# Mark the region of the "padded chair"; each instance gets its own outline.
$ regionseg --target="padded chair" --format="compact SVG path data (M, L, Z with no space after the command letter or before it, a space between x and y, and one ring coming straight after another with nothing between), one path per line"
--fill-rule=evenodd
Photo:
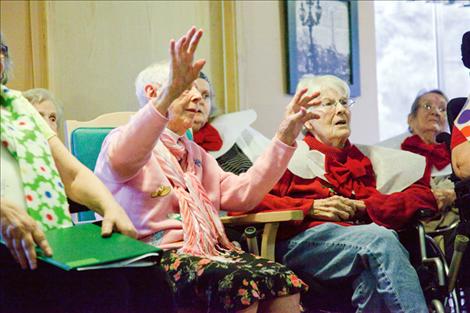
M116 112L102 115L90 121L85 121L67 120L65 123L66 145L75 157L92 171L94 170L97 158L99 154L103 140L112 129L123 124L127 123L134 112ZM97 215L86 207L75 202L69 199L69 205L73 220L75 224L96 222L99 219Z

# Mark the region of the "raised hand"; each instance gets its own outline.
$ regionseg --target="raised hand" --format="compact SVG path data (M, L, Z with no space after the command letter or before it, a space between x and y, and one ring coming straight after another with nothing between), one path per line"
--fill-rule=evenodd
M289 145L293 145L303 126L306 121L319 118L319 117L316 113L306 111L310 107L315 106L320 104L320 100L316 100L320 93L316 92L306 96L308 89L304 88L296 92L294 97L287 107L284 118L279 127L276 137L283 142Z
M195 27L192 27L189 31L176 42L172 39L170 42L170 54L171 58L170 69L169 84L168 86L170 95L174 97L179 97L182 92L190 88L194 80L198 78L199 74L205 63L205 60L201 59L193 62L196 49L203 34L201 29L197 31Z

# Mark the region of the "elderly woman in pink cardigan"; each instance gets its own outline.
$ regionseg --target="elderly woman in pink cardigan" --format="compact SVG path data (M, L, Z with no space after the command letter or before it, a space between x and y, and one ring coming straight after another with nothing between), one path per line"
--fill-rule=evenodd
M306 90L299 92L287 107L285 116L277 133L270 146L248 172L239 176L223 171L212 157L196 144L185 137L186 130L192 128L194 117L202 105L202 96L198 88L198 75L204 64L203 60L193 61L193 55L203 32L192 28L186 35L170 45L171 61L169 65L162 63L149 67L140 74L137 81L137 92L148 100L127 125L117 128L110 133L104 142L95 171L126 210L137 229L139 237L143 240L166 249L161 263L169 274L175 291L177 304L180 309L194 312L208 307L210 312L299 312L299 292L306 290L306 285L284 266L243 252L235 248L227 238L218 215L220 209L231 211L248 211L257 205L282 175L295 149L295 140L304 122L317 116L305 109L317 104L316 98L318 94L306 95Z

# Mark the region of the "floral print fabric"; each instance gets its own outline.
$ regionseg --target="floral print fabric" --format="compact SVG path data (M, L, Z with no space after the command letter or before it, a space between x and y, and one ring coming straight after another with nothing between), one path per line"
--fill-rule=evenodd
M175 296L177 306L184 308L208 307L207 312L234 312L248 307L259 300L267 300L282 296L285 296L307 291L308 286L286 267L280 264L245 252L231 251L227 257L229 262L219 261L183 254L178 254L174 249L163 253L161 264L169 275Z
M43 230L47 230L59 227L72 227L71 219L68 210L68 206L64 188L57 170L47 141L33 118L25 107L30 105L27 100L6 88L2 85L0 105L6 109L1 110L1 141L4 146L18 163L22 180L26 206L29 215L34 219L39 222Z

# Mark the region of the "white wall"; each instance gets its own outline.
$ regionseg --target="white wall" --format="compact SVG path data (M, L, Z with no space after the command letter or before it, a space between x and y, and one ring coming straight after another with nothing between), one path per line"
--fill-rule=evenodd
M203 28L205 32L198 50L198 57L210 58L211 31L209 2L189 1L128 1L90 1L50 1L48 5L48 13L50 88L65 105L66 119L88 120L107 112L133 110L138 108L134 90L134 81L139 71L151 63L168 58L168 43L171 38L176 38L183 34L193 25ZM210 73L211 65L209 60L205 70Z
M47 3L48 23L49 76L51 90L65 103L66 119L88 120L107 112L129 110L135 110L136 106L133 83L136 76L141 69L152 62L167 58L169 40L184 33L193 24L206 30L198 51L198 56L208 59L205 71L212 74L221 61L219 45L215 42L219 37L213 34L220 32L221 20L211 9L211 1L159 1L155 2L135 1L130 2L106 1L80 1L66 2L52 1ZM240 1L236 3L240 103L241 109L254 108L259 116L254 126L268 136L273 136L282 117L285 107L291 98L286 91L286 53L283 4L278 1ZM376 91L374 16L373 2L360 1L359 6L359 24L361 76L361 96L353 110L352 141L359 143L375 143L378 139L378 121ZM216 89L222 82L215 80Z
M239 1L237 5L237 12L239 59L240 101L241 108L254 108L258 113L258 119L253 126L268 136L272 138L283 115L285 107L291 98L287 93L286 53L283 4L277 1ZM374 143L379 140L378 125L377 92L375 58L374 6L373 2L359 1L359 35L361 89L361 94L353 110L353 116L351 141L357 143Z

